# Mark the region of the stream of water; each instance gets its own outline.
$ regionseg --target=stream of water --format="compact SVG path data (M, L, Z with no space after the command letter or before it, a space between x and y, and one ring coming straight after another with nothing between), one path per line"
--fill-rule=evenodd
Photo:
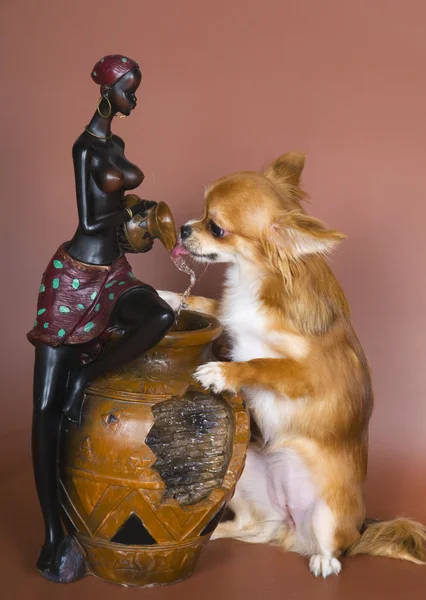
M186 300L190 294L195 284L196 280L196 275L194 271L189 267L182 256L171 256L172 260L177 268L182 272L186 273L190 277L190 281L189 285L183 294L181 302L179 306L175 312L176 314L176 322L178 322L181 310L182 310L185 304Z

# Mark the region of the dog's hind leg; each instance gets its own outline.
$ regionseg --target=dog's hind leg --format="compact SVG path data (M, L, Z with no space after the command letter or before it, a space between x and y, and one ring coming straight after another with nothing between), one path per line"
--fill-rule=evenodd
M322 576L324 579L330 575L338 575L341 570L341 564L337 556L341 553L336 550L335 538L336 530L336 521L335 516L328 505L323 500L319 499L313 511L312 518L312 527L317 545L317 552L311 556L309 564L310 571L316 576Z
M276 539L279 530L282 525L280 522L265 522L261 520L257 522L248 523L244 526L241 526L237 521L229 521L219 524L212 536L213 539L231 538L249 543L269 543Z
M271 501L268 490L268 476L266 459L262 452L251 446L248 451L244 471L237 485L234 496L228 505L235 514L235 518L231 521L220 522L211 539L217 539L227 537L253 543L266 543L272 541L283 524L283 517Z

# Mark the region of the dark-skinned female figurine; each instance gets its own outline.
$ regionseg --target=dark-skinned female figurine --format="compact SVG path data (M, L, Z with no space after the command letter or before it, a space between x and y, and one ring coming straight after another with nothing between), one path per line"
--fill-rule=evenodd
M143 172L125 157L123 139L111 133L111 123L117 114L129 116L136 106L136 92L143 78L138 64L126 56L110 55L100 60L92 71L92 79L100 85L101 97L93 117L73 146L76 194L79 222L73 238L60 246L44 272L39 293L36 319L28 337L35 347L34 394L32 449L35 481L45 526L45 540L37 562L38 569L44 577L57 582L70 582L83 576L85 571L84 559L74 538L66 535L61 522L57 472L59 431L62 415L76 423L80 421L85 386L94 378L143 354L161 340L174 323L174 312L158 295L154 289L136 279L118 241L117 229L134 216L142 213L156 204L142 199L130 209L124 206L124 192L137 188L143 181ZM126 331L117 343L104 346L99 342L111 326ZM88 349L97 345L102 348L87 362ZM153 240L148 238L145 251L151 248Z

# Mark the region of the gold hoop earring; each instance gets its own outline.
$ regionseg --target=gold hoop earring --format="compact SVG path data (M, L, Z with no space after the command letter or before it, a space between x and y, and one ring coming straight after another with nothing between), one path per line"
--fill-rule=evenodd
M97 106L97 111L101 117L106 119L107 118L111 115L112 109L112 107L108 97L105 97L106 102L107 101L109 109L108 112L109 113L105 115L101 113L100 106L101 103L104 98L101 96L99 99Z

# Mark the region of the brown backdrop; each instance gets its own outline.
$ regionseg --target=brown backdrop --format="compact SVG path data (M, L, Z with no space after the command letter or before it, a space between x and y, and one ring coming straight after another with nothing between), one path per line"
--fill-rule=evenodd
M304 180L313 202L311 211L349 236L331 261L352 305L354 323L372 364L377 403L372 423L368 497L369 513L387 516L397 513L425 519L426 470L424 464L426 446L425 237L425 194L426 86L424 74L426 4L421 0L214 0L96 1L78 0L3 0L1 4L1 69L2 271L1 283L2 361L1 427L2 460L28 461L33 351L25 336L33 321L41 272L58 244L71 236L77 221L70 147L95 109L98 91L89 76L93 64L105 53L123 52L141 62L144 78L138 109L130 119L115 123L116 131L126 139L128 156L145 170L144 195L169 202L179 223L200 210L204 186L218 176L240 169L257 169L286 150L303 149L309 154ZM177 272L160 246L148 255L131 258L137 275L155 286L182 291L187 279ZM195 291L207 294L219 292L220 269L209 268Z

